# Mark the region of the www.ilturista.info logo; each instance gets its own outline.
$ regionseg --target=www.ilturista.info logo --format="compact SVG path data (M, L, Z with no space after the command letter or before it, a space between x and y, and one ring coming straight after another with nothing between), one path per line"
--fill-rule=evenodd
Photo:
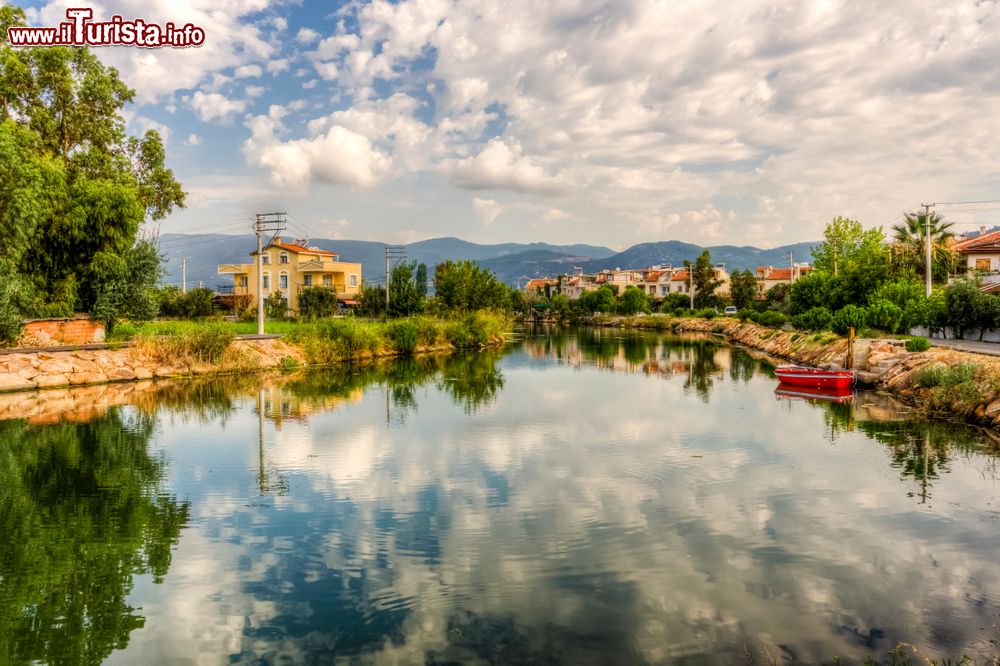
M177 27L172 21L162 25L139 19L126 20L116 14L107 21L92 22L92 8L70 8L65 11L68 21L61 22L58 27L34 27L14 26L7 29L7 40L11 46L112 46L117 45L150 48L171 47L180 48L201 46L205 40L205 30L190 23Z

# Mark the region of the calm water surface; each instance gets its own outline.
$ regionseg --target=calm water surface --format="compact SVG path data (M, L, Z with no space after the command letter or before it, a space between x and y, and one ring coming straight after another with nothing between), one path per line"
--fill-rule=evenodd
M970 428L909 419L907 410L881 396L860 393L852 406L776 398L770 366L712 340L604 330L552 333L539 329L499 353L434 358L261 377L163 383L81 410L69 392L53 393L42 414L0 422L0 658L10 663L487 663L562 664L854 662L907 641L929 656L994 656L1000 636L1000 536L996 444Z

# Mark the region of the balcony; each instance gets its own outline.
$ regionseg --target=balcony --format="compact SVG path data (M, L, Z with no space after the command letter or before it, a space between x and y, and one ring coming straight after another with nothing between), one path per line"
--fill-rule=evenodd
M219 274L249 274L252 264L219 264L217 272Z

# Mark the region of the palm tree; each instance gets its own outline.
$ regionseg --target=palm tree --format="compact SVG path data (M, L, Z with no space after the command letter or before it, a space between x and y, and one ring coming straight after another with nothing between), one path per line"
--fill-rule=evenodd
M899 266L912 268L920 275L925 275L926 251L925 242L928 218L925 213L912 214L906 213L903 224L893 225L892 246L893 257ZM956 264L956 257L953 247L955 234L950 230L954 223L944 221L942 217L936 213L930 213L930 235L932 246L932 265L934 277L939 280L945 279L949 273L954 271Z

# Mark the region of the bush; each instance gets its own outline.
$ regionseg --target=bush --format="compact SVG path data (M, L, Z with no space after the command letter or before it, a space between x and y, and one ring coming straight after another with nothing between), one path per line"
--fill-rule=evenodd
M905 347L906 351L911 352L922 352L928 350L931 346L928 339L920 337L912 337L906 340Z
M416 351L418 344L418 327L411 322L404 320L391 322L388 327L388 336L394 349L401 354L408 355Z
M901 326L903 319L903 310L898 306L887 300L883 299L875 302L867 308L867 322L868 326L891 333L895 333Z
M962 363L951 366L940 363L933 363L921 367L916 374L916 381L922 387L939 387L952 388L964 383L972 381L975 377L977 370L975 365L967 363Z
M469 314L459 321L448 326L446 334L450 342L457 348L475 348L485 346L503 336L506 326L506 321L502 318L483 311Z
M827 308L821 307L814 307L803 313L795 316L793 319L793 324L797 329L817 331L827 330L831 327L833 320L833 316Z
M202 325L179 335L151 336L141 338L139 344L149 354L161 363L172 365L180 363L190 364L195 362L214 363L220 361L235 337L233 330L226 325Z
M265 314L268 319L280 319L285 317L288 311L288 301L281 292L276 291L269 294L264 300L264 308Z
M298 299L299 315L307 319L315 319L329 317L337 312L338 307L336 290L330 287L311 286L302 288L299 293Z
M854 328L856 332L867 325L867 310L854 305L847 305L836 313L833 318L832 325L833 331L840 334L846 334L849 328Z
M737 317L743 322L751 319L758 313L754 310L750 309L742 309L737 313Z
M776 328L780 328L786 323L787 319L782 313L775 311L766 311L750 316L751 320L755 323L762 326Z
M690 316L706 319L710 320L718 314L717 310L714 308L703 308L690 313Z
M205 288L196 288L191 290L182 296L179 304L181 316L189 318L199 318L211 316L213 313L213 302L214 294L211 289Z

